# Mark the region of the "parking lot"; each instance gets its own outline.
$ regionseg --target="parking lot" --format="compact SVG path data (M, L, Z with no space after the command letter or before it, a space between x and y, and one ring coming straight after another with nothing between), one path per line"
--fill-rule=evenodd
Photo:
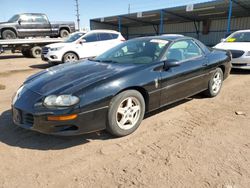
M1 153L0 158L0 187L25 187L29 186L36 187L167 187L221 187L230 188L249 187L250 183L250 102L250 72L233 70L230 76L224 83L221 93L215 98L205 98L200 94L147 115L138 130L131 135L121 138L115 138L104 132L100 132L86 135L70 137L59 137L45 135L21 129L13 124L11 118L11 98L16 90L28 76L29 76L50 66L39 59L25 58L20 55L15 55L8 53L0 56L0 149Z

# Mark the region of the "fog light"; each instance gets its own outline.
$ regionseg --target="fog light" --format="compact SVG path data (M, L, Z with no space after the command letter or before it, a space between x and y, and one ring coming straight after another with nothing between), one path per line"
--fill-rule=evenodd
M72 120L76 118L77 118L78 115L76 114L71 114L73 115L68 115L54 116L49 116L47 117L48 121L63 121Z
M53 55L49 57L51 57L51 59L57 59L57 56Z

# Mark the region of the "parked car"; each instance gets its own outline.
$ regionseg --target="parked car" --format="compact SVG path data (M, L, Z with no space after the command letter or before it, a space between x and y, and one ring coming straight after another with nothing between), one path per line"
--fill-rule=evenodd
M231 56L230 52L222 50L210 49L197 40L189 37L175 36L156 36L129 40L107 51L96 58L78 62L63 64L50 68L34 75L27 79L17 92L12 102L13 119L14 123L24 128L49 134L64 135L73 135L91 132L105 129L116 136L125 136L135 131L142 121L144 114L197 93L203 92L210 97L215 97L220 91L222 86L223 80L228 77L231 67Z
M56 37L67 37L70 33L75 32L75 23L73 22L50 22L45 14L37 13L25 13L21 14L17 14L15 15L6 22L4 22L0 23L0 38L5 39L11 39L29 37L45 36Z
M249 69L250 71L250 30L241 30L233 33L225 39L222 39L221 43L217 44L214 48L230 50L232 54L233 59L232 60L232 66L233 68L244 69Z
M56 43L45 46L42 51L42 60L52 63L60 63L71 62L76 61L83 58L94 57L119 44L125 40L123 36L119 32L111 30L92 30L83 35L80 33L76 33L70 36L68 39L61 43Z

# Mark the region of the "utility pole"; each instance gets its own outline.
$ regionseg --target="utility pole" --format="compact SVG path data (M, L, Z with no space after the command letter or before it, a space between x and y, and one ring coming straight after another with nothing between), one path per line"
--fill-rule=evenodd
M79 9L79 5L78 0L75 0L76 6L75 4L76 8L76 15L77 19L78 31L80 31L80 18Z
M128 14L130 14L130 8L131 10L130 4L128 4Z

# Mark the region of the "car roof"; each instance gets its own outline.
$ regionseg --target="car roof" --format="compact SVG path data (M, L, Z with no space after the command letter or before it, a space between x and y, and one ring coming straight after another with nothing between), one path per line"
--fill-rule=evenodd
M235 33L242 32L250 32L250 30L248 29L246 30L241 30L235 31Z
M99 32L109 33L120 34L120 32L113 30L101 29L97 29L95 30L91 30L88 32L86 33L101 33Z
M149 36L137 38L135 38L135 40L138 39L158 39L167 40L171 42L176 40L183 39L193 39L193 38L182 35L176 34L163 34L165 35L153 36Z

